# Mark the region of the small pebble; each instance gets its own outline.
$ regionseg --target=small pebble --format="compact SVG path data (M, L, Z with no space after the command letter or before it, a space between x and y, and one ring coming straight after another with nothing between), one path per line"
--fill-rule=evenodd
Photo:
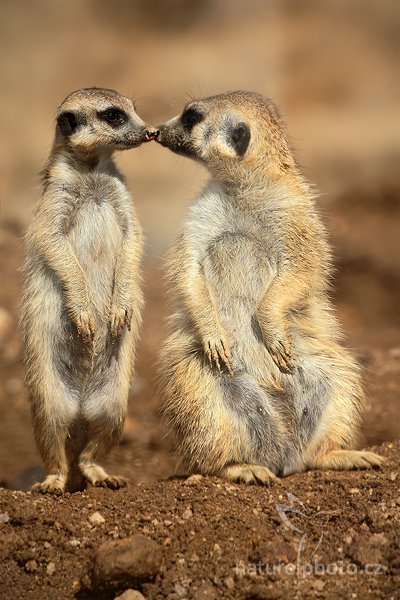
M320 579L316 579L311 585L312 585L312 588L318 591L322 591L326 585L325 582Z
M235 585L235 583L233 577L229 576L224 579L224 581L225 587L230 590L234 589Z
M103 516L97 511L96 511L89 517L89 521L93 524L96 525L105 523L105 520Z
M34 560L30 560L25 563L25 569L28 573L32 573L37 571L38 567L38 565L36 561Z
M178 583L176 584L175 585L175 591L178 596L182 598L186 596L187 592L186 588L181 585Z
M349 535L344 538L344 542L348 545L351 545L353 541L353 540L352 536Z
M114 600L145 600L145 598L139 591L131 589L128 589L120 595L116 596Z
M56 568L54 562L49 562L47 566L46 571L49 576L52 576L55 572Z
M106 587L123 588L132 585L132 581L145 582L154 579L161 569L162 557L162 552L157 543L141 534L137 534L130 537L116 541L103 542L97 549L93 558L92 581L93 589Z
M187 520L193 517L193 511L189 508L183 512L182 517L183 519Z
M203 476L199 474L194 474L187 478L184 483L185 486L191 486L196 485L203 480Z

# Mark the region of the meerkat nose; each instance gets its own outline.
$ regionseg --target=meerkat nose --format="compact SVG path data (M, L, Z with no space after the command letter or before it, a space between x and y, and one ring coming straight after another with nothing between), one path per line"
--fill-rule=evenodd
M151 129L153 130L146 130L145 133L148 140L156 140L158 137L160 132L158 131L160 130L155 130Z

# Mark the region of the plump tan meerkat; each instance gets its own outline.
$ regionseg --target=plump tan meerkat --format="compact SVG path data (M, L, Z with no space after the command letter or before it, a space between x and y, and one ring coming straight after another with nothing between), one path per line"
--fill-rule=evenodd
M191 207L182 233L172 250L168 266L170 284L175 296L176 310L171 319L171 331L161 354L161 379L165 398L164 413L168 426L175 432L182 460L186 469L238 481L266 483L273 478L308 469L337 469L366 468L381 464L383 458L371 452L352 450L360 419L363 398L358 365L340 343L340 331L328 297L331 256L326 234L315 207L314 194L297 167L276 107L270 100L254 93L230 92L189 103L181 114L161 126L157 141L175 152L202 162L212 174L212 180Z
M47 472L46 480L33 486L40 491L56 493L82 488L86 480L96 486L119 487L127 482L123 478L109 475L96 462L98 454L106 452L117 442L124 423L141 312L140 267L142 248L142 233L126 186L112 159L114 151L136 147L152 138L153 133L137 115L132 101L112 90L91 88L76 91L67 97L58 109L55 141L43 174L43 193L26 236L26 254L21 322L25 343L26 380L31 402L35 439Z

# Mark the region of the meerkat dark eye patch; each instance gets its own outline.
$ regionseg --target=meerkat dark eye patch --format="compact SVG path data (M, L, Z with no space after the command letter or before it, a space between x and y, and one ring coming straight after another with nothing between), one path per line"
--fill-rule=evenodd
M112 107L105 110L98 112L98 115L100 119L106 122L110 125L115 128L122 126L128 119L128 117L126 113L120 109Z
M187 131L191 131L195 125L202 121L205 116L195 108L189 108L185 110L181 116L181 122L183 126Z
M58 126L60 131L63 135L67 137L74 133L81 123L79 118L72 112L63 112L58 116L57 121Z
M250 140L251 136L250 129L246 123L242 122L234 127L231 132L231 141L234 148L237 154L241 156L245 153L248 147Z

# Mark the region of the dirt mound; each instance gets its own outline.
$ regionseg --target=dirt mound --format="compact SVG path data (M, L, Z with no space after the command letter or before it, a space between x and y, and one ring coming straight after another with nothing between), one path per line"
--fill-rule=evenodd
M85 492L54 498L16 491L0 490L0 527L1 531L0 594L2 598L46 599L73 598L114 598L127 587L139 589L147 599L220 598L266 599L291 598L399 598L400 580L400 558L398 532L400 521L400 475L398 471L400 442L373 448L389 459L381 471L351 472L312 472L292 476L269 488L229 484L216 478L173 479L154 483L143 483L117 492L91 488ZM161 566L143 569L121 584L111 578L104 589L95 578L92 582L94 556L102 543L139 535L147 537L145 546L161 559ZM137 547L134 561L139 560Z

